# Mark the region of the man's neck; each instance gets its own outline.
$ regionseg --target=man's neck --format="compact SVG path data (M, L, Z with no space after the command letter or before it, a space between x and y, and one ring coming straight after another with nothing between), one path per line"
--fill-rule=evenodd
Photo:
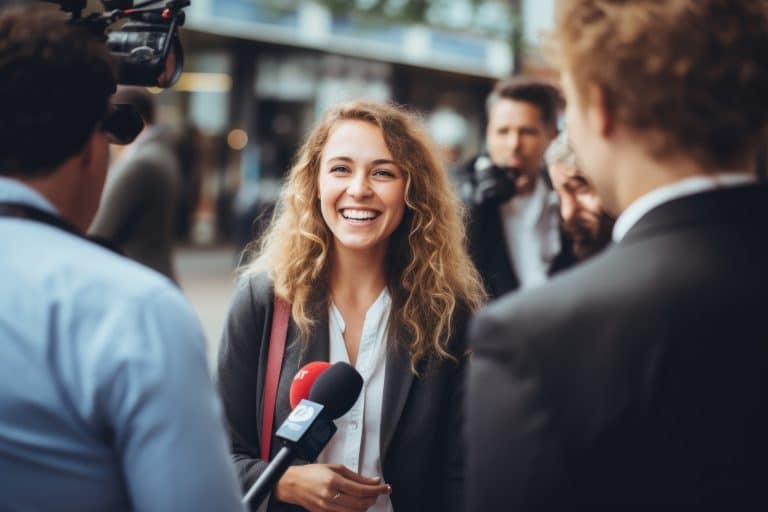
M701 164L686 154L681 153L660 159L654 158L642 151L635 151L614 159L616 163L613 197L607 198L611 202L609 211L619 214L639 198L658 188L673 184L685 179L701 175L711 175L724 172L745 171L749 169L748 160L723 168L715 166L707 166Z
M19 178L19 181L37 192L50 202L58 212L60 216L83 231L88 228L79 222L76 213L78 211L77 204L76 184L72 182L75 173L71 172L66 172L66 169L58 169L47 176L36 178Z

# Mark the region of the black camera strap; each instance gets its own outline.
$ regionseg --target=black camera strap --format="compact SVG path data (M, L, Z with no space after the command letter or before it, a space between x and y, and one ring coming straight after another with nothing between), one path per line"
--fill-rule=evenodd
M43 223L74 235L89 242L99 245L119 254L123 254L114 244L107 240L100 238L87 236L73 225L64 219L56 215L41 209L26 204L14 202L0 202L0 217L7 217L23 219Z

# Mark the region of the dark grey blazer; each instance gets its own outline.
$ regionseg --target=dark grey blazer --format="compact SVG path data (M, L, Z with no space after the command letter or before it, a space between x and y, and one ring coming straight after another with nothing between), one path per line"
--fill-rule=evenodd
M381 456L384 480L392 486L391 500L395 511L443 511L460 510L463 502L463 455L461 437L464 354L464 328L466 315L462 314L456 326L449 350L460 357L461 364L445 362L415 378L410 369L410 361L405 350L389 347L383 401L381 433ZM248 489L267 465L259 458L263 391L273 308L273 293L270 281L262 276L240 284L228 316L218 360L218 383L231 435L233 455L244 489ZM298 331L293 321L289 323L285 355L278 389L273 434L290 413L289 392L292 379L299 368L310 361L327 361L329 357L328 315L321 315L314 333L305 347L298 338ZM301 510L272 501L269 510ZM280 441L273 437L271 447L272 457L280 449Z
M619 243L582 265L531 291L507 296L491 304L473 320L469 338L474 352L468 376L468 483L467 496L468 510L659 510L672 503L679 509L768 510L768 495L765 491L768 448L768 280L766 221L768 217L768 187L747 186L693 195L668 202L647 213Z

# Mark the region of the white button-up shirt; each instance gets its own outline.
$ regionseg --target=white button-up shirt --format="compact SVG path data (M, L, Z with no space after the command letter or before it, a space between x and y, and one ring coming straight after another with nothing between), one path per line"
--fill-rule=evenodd
M514 196L499 207L505 234L507 252L513 264L521 289L528 289L544 283L548 278L549 267L561 249L560 234L560 214L556 192L549 190L542 177L538 177L532 194Z
M391 309L391 299L386 287L367 311L362 329L358 355L355 367L362 377L364 382L359 398L350 411L335 421L338 430L329 443L317 458L319 463L339 463L366 477L380 477L384 482L381 464L380 442L383 396L386 365L387 326ZM342 361L350 363L343 335L346 328L345 322L338 308L332 303L329 309L330 363ZM369 511L380 512L393 512L389 495L381 495L375 504Z

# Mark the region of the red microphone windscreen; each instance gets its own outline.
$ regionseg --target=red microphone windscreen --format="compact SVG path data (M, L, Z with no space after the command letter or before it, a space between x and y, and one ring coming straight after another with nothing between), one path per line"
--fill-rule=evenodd
M312 387L317 378L332 365L328 362L315 361L307 364L300 369L294 378L290 388L290 404L292 409L295 408L302 399L308 399Z

